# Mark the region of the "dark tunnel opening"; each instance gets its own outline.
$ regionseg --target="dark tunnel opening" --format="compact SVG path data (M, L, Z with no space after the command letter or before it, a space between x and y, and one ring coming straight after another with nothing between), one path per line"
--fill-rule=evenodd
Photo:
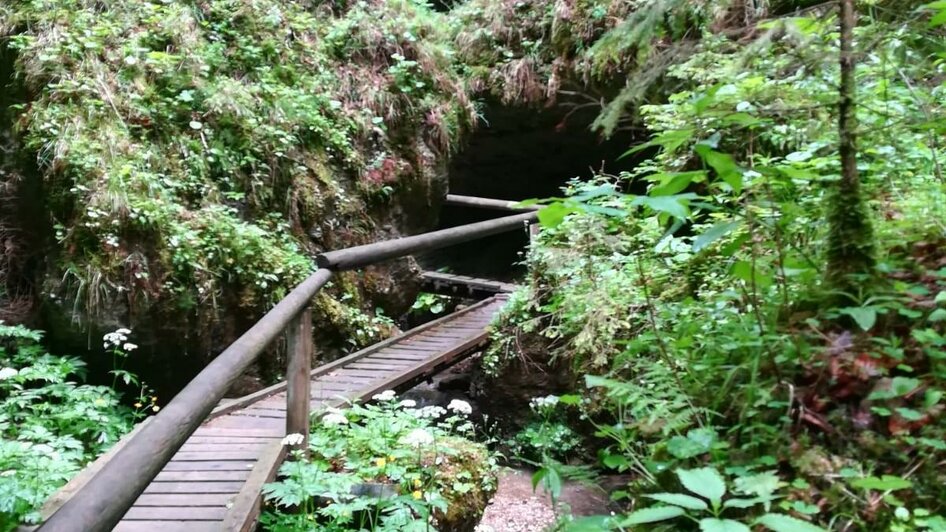
M449 193L507 200L541 199L561 195L561 188L572 178L587 179L601 172L613 174L632 169L636 161L620 158L638 139L630 132L619 132L607 139L589 129L599 110L590 108L571 113L564 107L544 108L506 106L494 103L487 106L484 113L484 122L449 166ZM508 281L516 279L524 270L520 264L528 241L528 231L524 229L453 247L420 257L421 265L430 270L439 269L459 274ZM500 211L445 205L441 211L440 228L450 227L511 214Z

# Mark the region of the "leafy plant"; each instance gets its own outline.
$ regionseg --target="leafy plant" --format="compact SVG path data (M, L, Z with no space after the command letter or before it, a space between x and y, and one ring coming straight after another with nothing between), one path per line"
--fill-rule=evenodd
M472 427L466 417L472 411L466 402L455 401L446 408L433 406L416 409L413 400L398 401L392 391L375 395L375 403L366 405L353 404L345 411L332 409L316 417L310 437L310 459L297 457L281 467L279 480L264 487L264 496L278 507L264 516L263 522L272 530L294 530L311 527L313 523L326 530L435 530L434 526L448 528L478 518L495 487L495 460L483 446L463 437L471 435Z
M92 460L105 451L131 428L135 412L121 404L119 393L112 387L81 384L76 381L84 372L84 363L78 358L49 355L39 344L43 333L21 327L0 324L0 472L0 530L12 530L22 523L36 523L39 518L37 511L50 495Z

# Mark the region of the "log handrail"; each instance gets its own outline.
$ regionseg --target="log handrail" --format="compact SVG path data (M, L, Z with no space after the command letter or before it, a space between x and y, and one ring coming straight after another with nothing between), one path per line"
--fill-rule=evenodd
M307 435L308 392L300 378L303 374L308 378L308 363L312 350L310 329L305 323L312 297L331 279L334 271L349 270L424 251L437 249L527 226L536 220L536 213L521 214L322 254L317 257L318 269L294 289L199 373L156 415L145 425L78 491L38 528L44 532L79 532L112 530L155 477L206 418L236 380L263 352L279 336L290 328L290 348L287 381L295 390L287 395L298 404L288 404L287 429L299 431L304 423Z
M523 205L519 202L515 201L453 194L448 194L445 198L444 205L468 207L495 210L522 212L539 210L541 207L537 205Z

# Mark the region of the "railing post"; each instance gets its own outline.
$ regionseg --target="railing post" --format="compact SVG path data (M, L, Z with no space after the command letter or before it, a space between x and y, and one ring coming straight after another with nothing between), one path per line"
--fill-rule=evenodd
M292 320L287 329L288 334L287 351L288 360L286 377L287 385L287 401L286 434L300 434L304 437L300 445L292 445L289 449L299 449L307 456L310 425L310 393L311 383L310 379L312 355L314 350L312 334L311 307L307 307Z

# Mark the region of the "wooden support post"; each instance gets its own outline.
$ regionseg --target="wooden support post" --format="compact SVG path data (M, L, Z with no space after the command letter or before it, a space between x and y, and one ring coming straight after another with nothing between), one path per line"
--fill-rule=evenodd
M310 392L311 384L310 377L313 348L311 307L306 307L297 317L292 320L287 329L288 334L287 351L288 359L286 380L287 384L287 401L286 434L300 434L304 437L300 444L291 446L290 449L301 450L304 454L308 455L308 447L310 423Z

